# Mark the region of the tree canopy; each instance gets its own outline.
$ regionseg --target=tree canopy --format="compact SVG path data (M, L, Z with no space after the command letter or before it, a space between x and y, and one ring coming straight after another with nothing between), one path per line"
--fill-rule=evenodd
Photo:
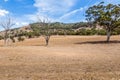
M116 28L120 26L120 4L116 5L112 4L109 4L105 5L104 2L102 2L97 5L95 5L91 7L90 6L86 12L86 17L88 18L85 18L89 21L104 27L107 31L107 41L108 43L111 35L111 32Z

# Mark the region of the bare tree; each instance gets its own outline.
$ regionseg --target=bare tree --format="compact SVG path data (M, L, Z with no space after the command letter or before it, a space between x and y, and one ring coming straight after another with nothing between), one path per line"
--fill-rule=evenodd
M0 20L0 25L3 29L4 27L4 45L7 46L9 42L10 38L10 30L11 28L14 24L12 18L9 16L7 16L3 18L1 22Z
M49 19L47 18L42 19L38 18L39 22L39 26L41 30L40 29L40 33L44 38L46 42L46 47L49 43L49 41L52 34L50 33L52 33L52 29L50 29L50 25L51 23Z

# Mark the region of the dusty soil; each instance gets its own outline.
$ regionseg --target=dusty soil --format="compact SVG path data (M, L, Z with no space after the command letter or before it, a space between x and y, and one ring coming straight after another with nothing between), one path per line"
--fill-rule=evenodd
M14 44L11 45L13 46L5 47L3 45L3 41L0 41L0 80L120 80L120 36L115 36L111 37L111 43L105 43L104 40L106 40L106 36L55 36L51 37L49 46L44 46L45 42L44 43L44 38L40 37L41 38L27 39L23 42L18 42Z

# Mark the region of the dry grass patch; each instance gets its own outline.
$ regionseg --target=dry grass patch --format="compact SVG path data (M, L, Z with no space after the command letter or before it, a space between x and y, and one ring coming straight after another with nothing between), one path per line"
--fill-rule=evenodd
M94 41L105 40L106 38L107 37L95 36L68 36L53 36L50 41L50 45L48 47L42 46L40 45L44 45L44 40L40 38L26 40L23 42L19 42L10 47L0 47L0 79L3 80L120 80L120 43L102 44L101 43L95 44L90 43L84 44L75 44L78 43L83 43L87 41ZM113 39L111 40L119 40L119 36L115 36L111 38ZM2 46L2 42L1 40L0 45Z

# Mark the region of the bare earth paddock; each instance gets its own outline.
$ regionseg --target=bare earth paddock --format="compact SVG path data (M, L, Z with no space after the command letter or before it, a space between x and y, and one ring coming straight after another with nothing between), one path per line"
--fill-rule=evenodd
M52 36L50 40L50 42L49 46L45 47L44 44L44 40L41 36L40 38L28 39L23 42L18 42L14 44L10 47L4 47L3 45L3 41L0 41L0 80L120 80L120 36L112 36L111 39L112 42L109 44L102 42L106 40L106 36Z

